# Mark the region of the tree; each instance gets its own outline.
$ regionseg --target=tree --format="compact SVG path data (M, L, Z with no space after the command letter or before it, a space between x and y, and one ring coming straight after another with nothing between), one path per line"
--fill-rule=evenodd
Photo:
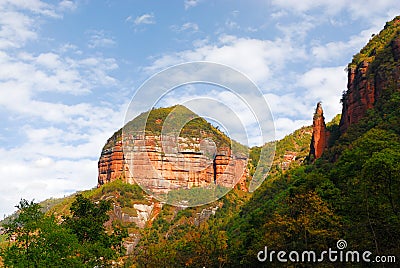
M39 204L22 199L16 207L19 209L17 218L12 219L10 223L5 225L10 242L9 246L0 251L5 267L82 267L79 257L80 246L75 235L68 230L57 223L54 216L47 216L42 212Z
M83 248L81 258L84 263L92 267L99 265L105 265L110 264L111 260L115 259L122 250L122 240L126 235L126 231L116 228L114 232L110 234L107 234L104 224L109 220L109 216L107 213L111 208L111 202L102 200L96 204L89 199L84 197L80 194L78 194L70 209L72 215L68 217L64 217L64 225L71 230L77 237Z
M370 159L364 164L362 172L364 179L363 183L364 191L364 208L369 228L374 239L375 249L379 253L382 247L395 249L399 247L400 231L399 233L400 215L400 154L397 147L392 147L395 149L389 148L385 149L379 152L374 153Z
M46 215L41 209L40 205L31 201L23 200L17 205L18 211L17 216L4 226L6 228L9 240L9 245L0 251L1 256L5 267L86 267L105 266L118 256L118 253L122 251L122 240L126 235L127 232L115 225L111 234L107 234L105 229L104 224L109 218L107 214L111 206L110 202L102 201L95 203L81 195L77 196L71 207L72 216L64 218L63 224L58 223L54 215Z

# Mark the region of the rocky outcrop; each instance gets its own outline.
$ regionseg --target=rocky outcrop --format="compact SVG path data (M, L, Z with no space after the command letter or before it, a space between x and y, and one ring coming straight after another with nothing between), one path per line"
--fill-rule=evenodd
M353 58L352 62L348 66L348 75L347 90L343 93L342 100L342 112L339 125L340 135L345 134L350 126L358 123L366 116L369 109L376 108L377 102L381 99L384 92L400 91L400 15L393 20L387 23L382 31L371 39L367 45L357 54ZM319 158L327 147L330 134L326 129L321 105L319 103L315 112L313 122L313 134L310 149L310 155L315 159Z
M347 87L348 89L342 100L343 104L341 121L340 126L341 133L345 132L351 124L355 124L359 122L365 115L368 109L373 107L376 99L379 95L381 91L382 87L379 85L377 86L375 79L368 79L368 72L370 64L369 62L365 60L360 63L357 67L352 67L348 69L348 83Z
M313 123L313 130L311 143L310 148L310 159L317 159L321 157L324 151L327 147L328 146L329 132L326 128L321 102L318 102L315 113L314 112Z
M123 212L123 208L118 205L114 205L113 214L114 218L124 223L134 223L140 228L144 228L146 224L151 223L154 218L158 215L162 207L162 204L158 202L152 202L149 204L134 204L133 208L137 215L132 215L128 213Z
M103 149L100 158L98 162L98 186L102 185L106 183L114 181L119 178L124 177L128 172L128 167L125 163L124 158L122 146L122 142L118 142L112 147L107 149Z
M289 169L291 163L296 160L297 154L297 152L291 151L286 151L284 155L283 156L283 160L280 164L281 169L284 170L284 171Z
M199 226L204 222L208 220L211 215L215 215L217 210L221 207L217 206L216 206L214 207L205 208L200 212L196 213L196 217L194 219L194 225Z
M400 36L399 32L400 26L400 17L396 17L393 21L387 23L384 29L367 44L354 58L348 67L348 79L347 90L343 95L342 100L343 106L342 111L342 115L340 123L340 131L342 134L346 132L350 125L358 123L366 114L368 109L375 107L375 103L381 96L384 91L389 88L400 88L400 67L398 63L400 56Z
M210 139L186 138L172 136L140 135L132 135L128 137L120 138L115 141L109 141L113 146L105 146L98 163L99 174L98 181L99 186L120 178L124 181L130 183L138 182L145 187L156 193L165 193L174 189L188 189L199 186L203 187L210 184L214 184L232 188L239 182L241 190L247 190L246 179L248 174L246 158L234 155L229 148L216 148L214 143Z

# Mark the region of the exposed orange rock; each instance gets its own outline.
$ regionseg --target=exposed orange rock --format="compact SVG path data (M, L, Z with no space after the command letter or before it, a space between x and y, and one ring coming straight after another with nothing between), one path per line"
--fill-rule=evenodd
M311 143L310 148L310 156L313 156L315 160L316 159L320 158L327 147L328 145L329 133L326 128L321 102L318 102L316 110L314 114L313 121L313 130Z
M375 107L377 101L387 89L400 89L400 66L398 62L400 58L400 37L398 31L400 27L400 16L395 18L392 22L387 23L384 29L376 36L354 57L352 62L348 67L348 74L347 91L343 93L342 102L342 113L339 126L340 134L344 134L352 124L356 124L367 115L368 110ZM314 115L313 126L313 133L312 142L310 148L310 153L315 159L319 158L327 147L327 143L330 133L326 130L322 108L319 104Z
M341 121L340 126L341 133L345 132L351 124L355 124L359 122L365 115L367 110L373 107L376 99L380 94L381 90L381 86L377 85L375 79L368 78L367 74L370 66L370 63L367 61L363 61L355 68L349 68L348 73L348 83L347 87L348 89L342 100L343 104Z
M98 186L115 180L120 178L129 183L134 183L138 182L143 186L147 187L156 193L165 193L172 189L187 189L198 186L202 187L213 183L227 187L233 188L236 184L240 184L240 189L247 191L246 180L248 174L247 165L247 159L233 155L229 148L218 148L215 157L213 157L200 150L200 145L207 149L213 147L204 140L167 136L137 136L124 139L126 149L124 154L122 141L114 142L114 145L107 149L104 149L98 163L99 174L98 179Z
M283 171L284 170L288 170L291 163L296 160L297 154L297 152L290 151L286 151L283 157L283 160L280 165Z
M367 110L374 107L375 103L386 89L390 87L400 88L400 67L397 63L400 58L400 38L398 34L388 41L384 40L389 43L384 48L380 47L376 47L366 56L364 60L355 65L348 66L348 79L347 90L343 96L342 101L343 102L342 115L340 123L340 130L342 134L345 133L350 125L358 123L366 114ZM393 26L400 28L400 16L393 20ZM384 32L388 26L385 26Z
M98 181L98 186L115 180L120 177L125 175L128 167L125 164L123 152L122 147L122 143L118 142L113 148L109 149L103 150L100 159L98 163L98 174L99 172Z

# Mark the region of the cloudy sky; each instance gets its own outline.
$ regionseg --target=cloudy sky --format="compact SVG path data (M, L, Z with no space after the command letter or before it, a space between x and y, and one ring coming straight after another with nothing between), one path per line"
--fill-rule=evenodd
M54 1L30 0L0 0L0 216L11 213L20 198L40 200L51 197L58 197L97 186L97 161L106 139L122 126L128 104L141 84L157 72L176 64L191 61L210 61L228 65L247 75L259 88L268 102L275 120L276 137L280 138L303 125L310 125L313 111L317 101L322 101L326 119L329 120L340 111L339 99L346 86L345 66L370 38L384 26L385 22L400 14L400 2L396 0L358 0L348 1L302 0L251 0L247 1L209 0L153 1L71 0ZM170 94L164 103L179 100L180 96Z

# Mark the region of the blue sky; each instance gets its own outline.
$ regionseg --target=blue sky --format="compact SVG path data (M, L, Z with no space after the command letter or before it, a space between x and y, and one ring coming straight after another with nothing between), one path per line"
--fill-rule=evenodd
M342 92L346 87L346 65L354 54L360 50L374 33L378 33L387 21L400 14L400 2L396 0L369 1L276 0L222 1L201 0L161 1L63 0L59 1L23 0L0 0L0 11L0 215L9 214L21 198L40 200L51 197L58 197L97 186L97 161L106 139L122 126L126 109L135 92L145 80L157 72L176 64L191 61L210 61L228 65L244 73L257 85L268 102L275 120L276 136L280 138L303 125L310 125L313 111L317 102L322 100L326 119L330 119L342 109L339 100ZM175 97L169 95L165 103L174 104Z

